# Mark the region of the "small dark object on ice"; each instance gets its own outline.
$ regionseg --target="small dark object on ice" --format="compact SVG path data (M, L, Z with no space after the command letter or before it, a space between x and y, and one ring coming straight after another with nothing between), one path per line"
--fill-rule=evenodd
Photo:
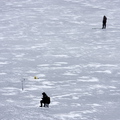
M40 107L43 107L43 103L45 108L46 107L49 107L50 101L50 96L49 98L45 92L42 93L43 97L42 100L40 102Z
M106 29L107 17L105 16L103 16L102 27L102 29Z

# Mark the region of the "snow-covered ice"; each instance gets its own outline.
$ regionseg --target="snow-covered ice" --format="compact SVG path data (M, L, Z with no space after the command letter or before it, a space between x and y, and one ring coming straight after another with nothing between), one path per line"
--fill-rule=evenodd
M0 77L0 120L120 120L120 46L120 1L118 0L110 1L112 0L91 0L87 1L83 0L0 0ZM51 103L49 108L39 108L39 102L42 96L41 95L42 92L46 92L51 98ZM107 29L101 29L102 25L102 19L103 15L106 15L108 19L107 24ZM35 75L38 79L34 79Z

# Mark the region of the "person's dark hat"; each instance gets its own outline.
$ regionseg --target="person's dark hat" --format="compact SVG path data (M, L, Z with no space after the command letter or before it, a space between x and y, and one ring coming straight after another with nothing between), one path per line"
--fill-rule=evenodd
M42 95L46 95L45 91L44 93L43 91Z

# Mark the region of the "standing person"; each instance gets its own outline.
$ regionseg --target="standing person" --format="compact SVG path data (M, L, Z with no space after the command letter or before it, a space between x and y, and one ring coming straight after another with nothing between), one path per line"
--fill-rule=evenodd
M103 25L102 23L102 29L106 29L106 27L107 17L105 16L103 16L103 23L102 21Z
M49 98L45 92L42 93L43 97L41 101L40 102L41 107L40 105L41 108L44 103L44 107L48 106L46 107L48 107L50 103L50 96Z

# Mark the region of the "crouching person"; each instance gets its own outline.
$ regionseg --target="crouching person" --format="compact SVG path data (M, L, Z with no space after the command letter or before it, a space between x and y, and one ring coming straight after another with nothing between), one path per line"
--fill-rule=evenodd
M42 100L40 102L40 107L43 107L44 104L44 107L49 107L50 101L50 96L49 98L45 92L42 93L43 97Z

